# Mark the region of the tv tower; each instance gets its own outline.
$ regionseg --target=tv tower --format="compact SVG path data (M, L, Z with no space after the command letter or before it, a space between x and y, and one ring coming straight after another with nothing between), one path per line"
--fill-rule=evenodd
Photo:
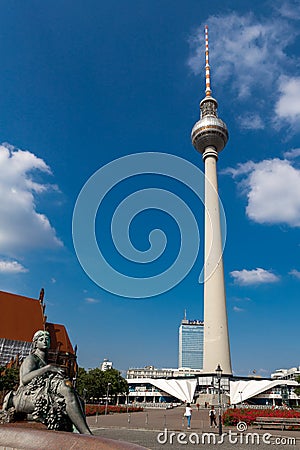
M225 146L228 140L228 131L225 123L218 117L217 112L218 103L212 96L210 77L208 34L208 27L205 25L205 62L206 82L205 97L200 103L200 119L194 126L191 133L192 145L202 154L205 170L205 223L204 274L204 339L203 372L213 374L219 363L225 375L232 375L227 318L224 274L222 252L223 248L222 243L216 163L218 159L218 155Z

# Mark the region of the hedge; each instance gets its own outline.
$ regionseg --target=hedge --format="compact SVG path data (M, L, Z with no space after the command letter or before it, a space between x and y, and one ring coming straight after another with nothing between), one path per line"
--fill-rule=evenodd
M139 407L129 406L112 405L108 405L107 409L107 413L117 413L136 412L143 411L143 408ZM86 404L85 408L86 414L86 416L90 416L98 414L101 415L105 414L105 412L106 406L104 405Z
M235 426L240 420L250 425L254 423L257 417L269 417L292 418L300 418L300 412L292 410L284 409L262 409L242 408L240 409L229 409L224 413L222 418L224 425L229 426Z

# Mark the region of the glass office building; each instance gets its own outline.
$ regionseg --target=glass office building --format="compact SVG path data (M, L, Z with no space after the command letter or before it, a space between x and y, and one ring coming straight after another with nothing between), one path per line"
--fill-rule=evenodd
M186 317L182 321L179 330L179 368L183 367L195 369L203 369L203 352L204 330L204 322L197 320L187 320Z

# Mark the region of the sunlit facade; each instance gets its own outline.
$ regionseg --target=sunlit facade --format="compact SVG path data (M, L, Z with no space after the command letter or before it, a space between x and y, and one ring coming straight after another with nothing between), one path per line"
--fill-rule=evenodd
M179 328L179 356L178 367L180 368L203 369L203 353L204 331L204 322L197 320L189 320L183 319Z

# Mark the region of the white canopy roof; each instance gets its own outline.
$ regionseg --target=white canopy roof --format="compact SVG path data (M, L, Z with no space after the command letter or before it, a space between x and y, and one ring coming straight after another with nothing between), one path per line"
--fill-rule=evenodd
M248 399L268 390L276 386L284 385L293 386L298 386L298 383L296 381L288 380L281 379L272 381L268 380L250 380L230 381L230 398L231 404L237 404Z
M197 379L164 379L142 378L137 378L133 379L127 380L129 384L144 384L149 383L161 390L178 399L182 401L191 403L193 399L197 383Z

